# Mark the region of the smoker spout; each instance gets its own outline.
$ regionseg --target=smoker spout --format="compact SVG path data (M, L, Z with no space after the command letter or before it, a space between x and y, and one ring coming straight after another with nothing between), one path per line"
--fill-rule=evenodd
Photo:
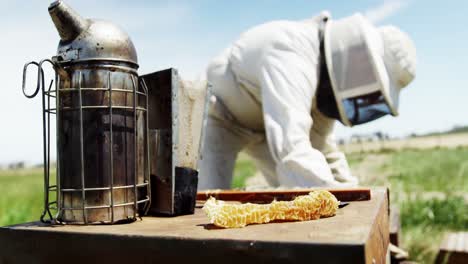
M87 20L82 17L75 11L61 0L53 2L48 9L51 17L59 33L60 37L62 41L66 42L70 41L74 39L82 32L88 28L89 24Z

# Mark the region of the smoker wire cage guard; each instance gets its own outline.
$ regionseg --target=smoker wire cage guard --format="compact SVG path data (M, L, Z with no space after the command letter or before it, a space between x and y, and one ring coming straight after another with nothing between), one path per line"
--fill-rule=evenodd
M85 224L114 223L134 220L148 210L151 196L149 178L150 171L148 137L148 90L144 81L139 81L137 71L139 66L135 47L127 34L114 24L103 20L85 19L62 1L55 1L49 7L48 11L60 36L57 55L52 58L26 64L23 71L23 92L27 98L34 98L40 91L42 98L44 178L44 210L41 216L41 221L71 224ZM56 180L51 179L51 118L55 118L56 128ZM33 94L26 94L26 76L30 66L37 66L37 85ZM43 67L45 63L50 64L55 72L55 78L46 88Z
M76 72L78 83L77 88L61 88L58 84L63 83L59 74L55 73L55 85L51 82L47 90L45 85L43 69L44 62L50 63L56 71L64 71L56 62L46 59L39 63L33 62L27 63L24 68L23 91L26 97L33 98L40 92L42 97L44 178L44 208L40 221L47 222L82 224L110 223L135 220L138 212L143 213L148 210L150 201L149 171L148 122L147 114L148 102L147 89L143 80L137 85L138 79L136 75L130 75L132 89L112 88L112 81L114 72L107 71L107 87L95 88L82 87L84 74L82 70ZM92 169L86 168L86 147L96 150L86 139L86 134L93 136L97 133L104 133L104 140L101 145L109 150L101 149L103 164L93 164L97 166L107 166L107 169L102 167L100 171L107 171L107 176L92 174ZM50 155L51 149L51 115L56 117L57 143L56 184L52 184ZM125 137L131 137L134 141L118 147L128 148L125 154L116 154L112 146L116 147L115 140L115 131L123 128L116 121L116 117L125 120L126 127ZM31 96L26 93L26 74L30 64L38 67L38 84L36 90ZM65 136L64 126L71 121L71 126L79 126L78 131L74 131L77 136L73 145L62 142ZM123 179L117 175L114 168L117 167L115 155L128 160L125 169L134 171L127 173ZM87 126L96 115L101 115L102 128L93 132L94 127ZM92 105L82 103L85 101L91 101L98 98L107 104ZM68 106L63 101L71 98L79 104L74 107ZM71 173L75 176L79 174L79 178L71 178L68 170L72 169L78 165L78 170ZM121 105L123 97L127 101L131 101L130 105ZM69 159L73 156L77 156L79 160ZM78 121L69 119L78 116ZM78 145L79 149L71 149ZM134 177L128 177L130 173ZM91 113L90 117L85 117ZM55 193L55 197L50 193Z
M27 98L34 98L40 91L42 97L44 180L44 210L40 220L59 223L76 224L114 223L124 221L135 220L137 216L147 213L173 215L193 213L198 178L197 163L200 153L204 125L210 93L206 82L183 82L174 68L138 77L138 60L136 50L129 36L113 23L96 19L85 19L62 1L57 0L47 8L60 37L57 53L53 58L26 64L23 71L23 92ZM57 160L55 182L51 165L51 125L55 117ZM26 91L26 77L30 66L37 66L37 87L31 96ZM44 64L50 64L55 72L55 85L45 86ZM182 131L199 131L186 136Z

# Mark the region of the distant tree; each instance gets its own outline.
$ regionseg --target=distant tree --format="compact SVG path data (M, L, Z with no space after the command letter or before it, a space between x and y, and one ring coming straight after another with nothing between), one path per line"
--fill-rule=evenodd
M376 138L380 141L384 140L385 136L383 132L379 131L377 132L374 133L374 134Z
M375 132L374 135L380 143L379 147L381 151L382 150L385 149L385 142L388 138L389 140L389 135L386 133L379 131L377 132Z
M25 166L25 162L21 161L22 162L18 162L10 163L8 166L9 169L14 170L19 169L23 169Z
M452 129L447 132L450 133L457 133L468 132L468 126L463 126L457 125L452 128Z

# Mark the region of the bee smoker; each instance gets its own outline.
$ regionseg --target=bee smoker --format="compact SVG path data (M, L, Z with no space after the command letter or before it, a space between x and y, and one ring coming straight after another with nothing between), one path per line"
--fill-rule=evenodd
M117 26L109 22L98 20L84 19L62 1L56 1L49 6L49 13L60 35L57 55L52 58L26 64L23 73L23 91L27 97L32 98L40 92L42 96L44 128L43 132L44 152L45 207L41 219L68 224L81 224L114 223L134 220L149 209L151 192L149 178L148 91L144 83L138 79L138 63L136 50L129 36ZM51 177L50 149L51 118L56 121L57 153L57 168L56 183ZM30 66L36 66L38 71L38 83L35 92L29 96L25 91L26 75ZM51 64L55 72L55 85L51 82L49 87L45 86L43 67L45 63Z

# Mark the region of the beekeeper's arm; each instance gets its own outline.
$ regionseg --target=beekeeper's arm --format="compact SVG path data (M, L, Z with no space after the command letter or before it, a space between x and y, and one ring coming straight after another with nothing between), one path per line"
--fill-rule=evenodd
M312 49L308 54L298 54L287 47L275 47L265 51L261 65L261 77L263 110L266 134L269 148L276 163L276 171L279 177L280 184L286 186L343 186L340 182L336 181L324 155L318 150L312 147L309 135L313 122L311 115L312 101L318 81L318 57Z
M313 124L310 133L310 139L313 147L321 152L325 157L335 179L340 182L346 183L350 186L354 186L358 184L358 179L352 175L344 153L340 151L337 144L333 133L336 122L334 119L327 117L317 109L312 109L312 116Z

